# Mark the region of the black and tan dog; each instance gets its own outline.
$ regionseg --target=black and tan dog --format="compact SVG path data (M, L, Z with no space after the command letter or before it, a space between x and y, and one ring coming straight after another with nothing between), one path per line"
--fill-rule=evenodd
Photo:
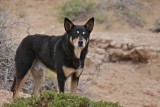
M20 90L26 79L29 72L32 74L34 82L34 87L33 94L38 95L39 95L39 91L41 87L43 80L45 67L57 73L57 77L59 89L59 92L64 92L65 81L67 77L71 76L71 93L75 94L78 84L79 78L82 72L83 71L85 58L88 51L88 49L90 34L93 28L94 24L94 18L92 18L84 25L75 25L67 18L65 18L64 23L64 27L66 31L65 35L59 36L50 36L38 34L32 35L30 35L23 39L21 43L16 52L15 61L16 69L16 73L15 77L11 90L13 93L13 98L17 96L18 91Z

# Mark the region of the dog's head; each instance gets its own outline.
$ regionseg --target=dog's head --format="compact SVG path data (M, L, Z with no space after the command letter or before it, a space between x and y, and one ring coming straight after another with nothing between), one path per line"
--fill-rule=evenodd
M94 18L89 19L85 25L75 25L67 18L65 18L64 21L64 27L67 33L68 39L70 43L75 47L73 48L77 48L81 49L79 48L83 49L87 44L89 40L90 34L93 29L94 23Z

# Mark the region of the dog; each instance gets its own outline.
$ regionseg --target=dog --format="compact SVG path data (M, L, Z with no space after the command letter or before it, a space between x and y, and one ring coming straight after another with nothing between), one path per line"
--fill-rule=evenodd
M40 89L44 79L44 74L45 68L49 68L49 69L57 74L57 78L59 91L60 93L64 93L64 88L66 79L71 76L71 93L75 95L76 93L80 75L81 75L84 68L84 64L86 56L88 52L88 48L91 30L92 32L94 25L94 17L90 18L85 25L74 25L70 19L66 18L64 18L64 25L65 31L64 35L60 36L51 36L39 34L31 35L29 35L23 39L18 48L16 52L15 59L15 64L16 72L13 83L11 89L13 93L13 98L17 97L18 92L21 88L25 82L29 73L31 73L33 78L34 84L33 95L35 95L39 96Z

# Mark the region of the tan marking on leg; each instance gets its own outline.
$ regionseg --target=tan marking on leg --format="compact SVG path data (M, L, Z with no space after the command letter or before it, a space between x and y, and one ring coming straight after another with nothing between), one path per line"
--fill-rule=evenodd
M83 38L83 41L85 45L88 43L88 37L87 40ZM84 47L85 47L85 46L84 45Z
M63 71L65 75L65 77L68 77L75 72L77 71L75 69L64 66L63 67Z
M71 88L70 92L74 95L76 94L76 92L78 85L78 81L74 81L71 76ZM83 68L79 69L77 72L76 70L76 75L78 78L81 74L83 70Z
M78 87L78 81L74 81L71 77L71 91L70 89L71 93L71 94L76 95L77 85Z
M32 95L40 96L38 95L40 95L39 92L40 94L40 89L43 83L44 79L44 75L45 67L39 60L35 60L32 67L31 71L32 77L33 75L34 87Z
M81 74L83 70L83 68L81 68L76 72L76 76L79 77Z
M24 78L19 80L17 78L16 83L15 90L13 92L13 99L15 99L17 97L18 93L19 92L26 81L28 77L29 73L29 71Z
M44 81L44 71L42 70L43 71L39 71L39 74L33 75L34 87L32 95L34 95L39 96L40 94L40 90L42 85Z

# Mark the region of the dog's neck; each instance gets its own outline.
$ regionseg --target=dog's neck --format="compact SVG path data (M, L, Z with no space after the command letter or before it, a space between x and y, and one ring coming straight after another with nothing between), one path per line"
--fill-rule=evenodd
M81 55L81 53L83 49L81 48L75 48L74 46L74 53L75 57L79 59Z

